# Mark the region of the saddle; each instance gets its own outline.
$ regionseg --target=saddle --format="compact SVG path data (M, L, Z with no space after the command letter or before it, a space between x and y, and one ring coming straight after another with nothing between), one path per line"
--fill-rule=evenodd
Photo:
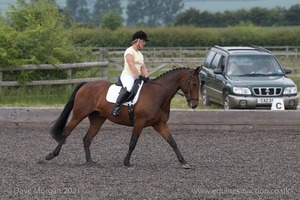
M130 94L125 102L133 102L134 97L136 96L138 92L140 87L141 87L142 81L139 79L135 79L132 90L131 90ZM123 88L123 85L121 81L120 77L120 75L115 83L116 86L121 86L119 87Z
M132 126L134 123L134 114L133 105L137 102L140 91L144 82L145 81L139 80L141 79L136 79L134 83L133 87L129 96L123 105L128 106L128 113ZM117 100L120 91L123 86L122 82L121 81L119 76L118 79L115 84L112 84L109 88L106 96L106 100L111 103L116 103L116 98Z

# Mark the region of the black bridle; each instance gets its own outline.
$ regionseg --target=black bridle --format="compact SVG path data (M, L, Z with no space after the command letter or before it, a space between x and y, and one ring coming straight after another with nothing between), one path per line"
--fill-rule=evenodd
M199 101L199 97L195 98L197 99L191 98L192 90L191 84L193 77L193 75L194 71L191 71L190 74L189 79L187 80L188 82L187 95L183 94L181 95L184 96L186 98L187 102L190 102L192 100Z
M181 93L177 91L175 91L175 90L164 85L156 82L149 81L149 83L154 84L156 84L163 87L172 92L175 94L177 94L181 96L186 98L187 102L192 101L190 100L194 100L199 101L199 98L191 98L192 89L191 84L193 76L193 70L192 72L191 70L190 75L187 81L188 82L187 95L183 94L185 93Z

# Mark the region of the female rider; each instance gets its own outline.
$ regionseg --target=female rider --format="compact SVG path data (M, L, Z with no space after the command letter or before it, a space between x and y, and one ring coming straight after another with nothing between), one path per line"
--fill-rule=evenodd
M148 41L146 33L144 31L140 30L133 34L132 38L131 47L127 48L124 54L124 68L120 76L120 79L123 85L123 86L116 101L116 104L112 111L113 116L118 116L120 113L120 108L129 96L133 86L135 79L140 78L140 79L145 81L149 80L148 75L148 71L145 65L143 54L138 50L144 47L146 41Z

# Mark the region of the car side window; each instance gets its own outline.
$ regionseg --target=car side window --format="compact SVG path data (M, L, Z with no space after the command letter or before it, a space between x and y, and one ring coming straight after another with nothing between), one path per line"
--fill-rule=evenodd
M225 64L226 60L224 56L221 56L221 60L219 64L219 69L220 67L222 72L223 72L225 68Z
M216 53L217 52L210 51L205 60L204 65L205 67L209 68L213 58L214 58L214 57Z
M218 54L217 53L213 59L212 63L211 64L211 68L214 69L218 68L219 67L220 68L222 63L220 62L222 57L222 55Z

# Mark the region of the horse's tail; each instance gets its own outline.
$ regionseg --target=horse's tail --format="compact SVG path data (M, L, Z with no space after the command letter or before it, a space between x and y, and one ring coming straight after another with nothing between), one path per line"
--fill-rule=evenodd
M50 133L54 139L58 142L62 140L63 138L63 133L69 116L73 108L74 102L75 97L78 91L86 82L82 82L77 86L76 87L72 93L70 98L66 105L65 106L62 112L51 129Z

